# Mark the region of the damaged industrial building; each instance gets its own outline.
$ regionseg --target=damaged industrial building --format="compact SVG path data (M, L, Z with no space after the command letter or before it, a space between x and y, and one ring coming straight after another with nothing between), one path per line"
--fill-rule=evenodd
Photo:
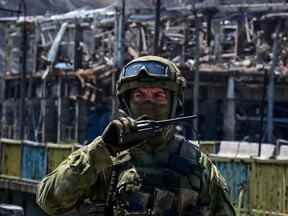
M184 125L178 129L189 138L195 140L200 139L200 148L210 154L229 184L233 200L239 214L248 215L284 215L288 213L288 162L288 117L288 84L288 3L283 0L248 1L240 0L162 1L149 2L123 0L103 9L88 10L82 9L59 15L6 17L0 18L0 34L3 53L0 57L0 102L1 118L0 131L1 135L0 154L0 193L6 194L0 201L18 204L15 200L19 200L23 203L26 195L15 195L13 191L31 194L35 193L37 181L51 171L72 151L88 143L101 134L105 127L117 114L116 81L122 66L129 61L137 57L150 54L166 57L174 61L182 71L187 81L184 109L186 115L201 113L202 117L191 126ZM25 203L24 209L27 215L44 215L34 204ZM267 191L263 191L263 185L267 185ZM268 174L269 169L274 175ZM276 199L280 202L270 202Z

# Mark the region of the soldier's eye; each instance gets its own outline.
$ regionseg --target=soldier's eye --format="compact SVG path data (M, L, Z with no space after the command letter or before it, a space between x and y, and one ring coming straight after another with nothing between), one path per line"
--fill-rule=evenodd
M137 93L134 93L134 97L142 97L143 95L143 94L139 92L135 92Z
M167 97L165 93L163 92L159 92L161 93L156 93L155 96L157 98L161 98L166 99Z

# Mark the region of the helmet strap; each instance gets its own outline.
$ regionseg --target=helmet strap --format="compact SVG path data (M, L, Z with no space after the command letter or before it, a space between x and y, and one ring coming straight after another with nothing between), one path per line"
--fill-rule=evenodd
M120 104L121 109L124 110L124 111L128 116L132 116L130 115L132 114L130 109L129 106L127 99L127 97L128 96L124 95L119 98Z
M174 92L170 95L172 95L171 102L171 106L170 111L171 109L170 114L170 118L174 118L176 116L177 106L178 101L177 100L177 94L178 93Z

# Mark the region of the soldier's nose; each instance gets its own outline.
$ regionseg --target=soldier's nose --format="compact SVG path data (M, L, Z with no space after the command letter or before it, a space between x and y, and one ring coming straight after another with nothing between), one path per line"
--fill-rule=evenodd
M148 102L155 102L155 97L154 99L153 95L146 95L143 97L143 101Z

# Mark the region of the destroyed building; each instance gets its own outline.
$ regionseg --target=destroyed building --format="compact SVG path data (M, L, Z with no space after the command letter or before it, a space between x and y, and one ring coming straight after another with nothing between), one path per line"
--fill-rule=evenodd
M99 124L95 125L95 109L99 109L99 119L104 115L106 124L110 117L115 97L112 92L120 66L137 56L155 53L173 60L181 67L187 79L185 113L190 114L199 111L204 116L198 126L201 132L201 140L243 140L258 141L260 136L265 140L274 141L278 138L286 139L286 93L287 54L285 46L286 36L281 30L281 52L273 74L275 89L273 96L273 120L268 118L268 110L263 108L269 101L268 88L273 60L273 36L279 13L286 10L284 2L257 4L250 6L248 11L242 12L244 6L232 8L228 1L222 1L219 8L214 1L206 1L189 5L181 8L181 4L166 4L164 0L158 25L155 29L155 9L148 5L142 5L141 9L133 7L127 3L126 14L122 20L120 6L116 13L113 7L97 10L78 10L62 15L13 18L1 18L1 35L5 37L3 66L1 79L2 95L1 136L7 138L19 139L22 135L24 139L47 142L77 142L84 143L93 137L93 133L100 135ZM270 136L266 129L269 121L273 126L275 132ZM282 29L286 26L285 14L279 19L283 19ZM21 86L23 70L25 73L25 85ZM94 131L87 133L94 123ZM264 18L269 12L272 19ZM192 136L191 131L187 131L188 136ZM278 14L273 19L273 12ZM27 36L24 42L23 33ZM24 54L26 59L24 64L23 58ZM198 98L193 100L193 95Z
M33 196L38 180L56 168L58 164L74 150L85 144L100 134L105 126L117 113L117 103L115 92L117 77L122 66L131 59L144 55L151 54L159 55L171 59L181 68L187 81L187 87L185 91L185 115L200 113L204 116L192 125L183 125L182 130L189 138L200 139L200 148L205 149L205 141L209 141L207 151L231 187L231 194L238 213L247 212L251 215L283 215L288 212L287 161L288 155L287 140L287 96L288 54L287 47L288 4L283 0L202 0L148 1L122 0L105 9L89 10L81 9L64 14L48 16L25 16L0 19L0 37L5 38L1 44L0 66L0 108L1 112L0 169L0 201L14 203L20 200L24 206L26 213L33 210L37 215L42 215L35 205ZM197 133L197 128L200 132L200 138Z

